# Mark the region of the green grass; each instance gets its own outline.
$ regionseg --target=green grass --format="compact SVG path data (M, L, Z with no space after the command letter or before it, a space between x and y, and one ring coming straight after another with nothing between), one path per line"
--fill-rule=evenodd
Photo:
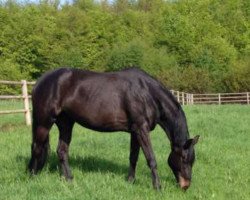
M1 111L10 110L15 110L24 109L24 104L22 99L11 99L7 100L1 100L0 103L0 109Z
M158 165L158 169L161 180L162 188L161 192L154 191L151 182L151 176L142 152L139 159L135 184L129 184L126 180L128 166L129 144L129 134L123 133L106 133L102 134L85 129L79 126L75 126L70 151L70 165L75 179L71 182L67 182L59 176L57 157L55 151L57 146L58 134L55 126L50 133L51 143L51 152L49 160L43 171L35 177L30 177L25 171L30 156L31 128L24 125L23 114L0 116L0 199L61 199L115 199L135 200L140 199L211 199L250 199L250 192L249 188L250 182L250 106L230 105L232 106L194 106L184 107L188 122L191 135L201 134L201 138L196 147L197 158L193 170L193 178L191 187L185 193L177 187L172 173L166 163L170 148L166 134L158 127L151 134L152 142Z

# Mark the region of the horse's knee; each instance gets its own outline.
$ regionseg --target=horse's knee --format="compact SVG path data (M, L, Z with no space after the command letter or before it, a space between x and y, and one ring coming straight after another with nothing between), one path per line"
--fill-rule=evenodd
M64 161L65 159L65 152L60 150L61 149L57 149L57 154L60 161Z
M155 160L156 159L151 159L147 161L148 166L152 169L157 169L157 164Z
M60 161L65 161L67 158L68 150L68 146L67 144L60 140L59 143L57 150L57 154Z

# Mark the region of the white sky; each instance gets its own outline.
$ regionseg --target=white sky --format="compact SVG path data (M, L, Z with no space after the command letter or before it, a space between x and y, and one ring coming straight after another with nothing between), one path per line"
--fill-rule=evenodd
M30 2L35 3L40 1L38 0L15 0L18 2L25 3L26 2ZM70 3L74 0L60 0L60 4L65 4L65 2L69 2ZM0 3L4 3L8 0L0 0ZM109 0L109 2L112 2L114 0ZM100 0L94 0L97 1L102 1Z

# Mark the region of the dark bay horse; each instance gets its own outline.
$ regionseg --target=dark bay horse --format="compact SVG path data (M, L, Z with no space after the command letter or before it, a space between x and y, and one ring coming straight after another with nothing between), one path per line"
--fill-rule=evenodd
M171 144L171 152L168 159L168 163L174 174L177 181L182 189L187 189L191 183L192 166L195 160L194 145L197 143L199 136L190 139L185 115L180 105L172 94L158 81L153 78L143 71L135 68L131 68L115 72L99 73L77 69L61 68L54 71L47 73L40 78L33 89L32 95L33 115L31 158L28 166L31 173L35 174L43 168L47 157L49 145L49 131L54 123L58 126L59 132L59 141L57 151L63 176L67 179L72 179L68 161L68 154L72 133L72 129L75 122L76 122L87 128L103 132L125 131L131 133L130 162L128 180L133 182L135 178L135 173L136 165L140 148L142 149L152 174L152 181L155 189L160 189L160 181L157 172L157 166L150 139L149 133L159 124L167 134Z

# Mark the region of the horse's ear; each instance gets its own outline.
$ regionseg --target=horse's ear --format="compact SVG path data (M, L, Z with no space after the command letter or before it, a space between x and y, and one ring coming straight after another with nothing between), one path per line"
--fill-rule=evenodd
M183 148L186 149L187 149L191 146L194 146L198 141L200 136L198 135L196 136L192 139L188 139L185 144Z
M197 135L193 138L192 145L194 145L198 142L200 135Z

